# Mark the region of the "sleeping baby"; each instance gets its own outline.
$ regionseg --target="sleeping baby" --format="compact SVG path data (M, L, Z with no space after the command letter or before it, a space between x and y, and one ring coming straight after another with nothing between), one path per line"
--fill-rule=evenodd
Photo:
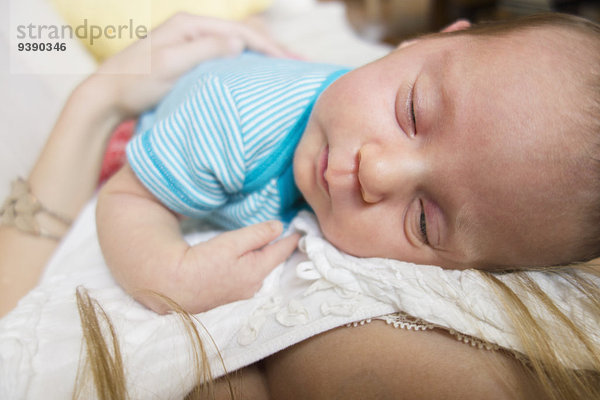
M128 164L109 180L99 194L97 210L98 234L104 257L116 280L139 301L159 313L169 310L155 293L169 297L192 314L253 295L266 275L294 251L299 237L294 234L278 240L286 223L304 206L313 210L325 237L338 248L356 257L381 257L448 268L511 269L552 266L594 258L600 255L600 166L597 161L600 103L600 28L580 18L556 14L472 27L462 20L441 32L404 43L385 57L352 71L337 66L271 58L252 53L205 62L183 77L157 108L140 118L137 134L127 148ZM210 240L190 247L180 231L180 217L207 219L229 230Z

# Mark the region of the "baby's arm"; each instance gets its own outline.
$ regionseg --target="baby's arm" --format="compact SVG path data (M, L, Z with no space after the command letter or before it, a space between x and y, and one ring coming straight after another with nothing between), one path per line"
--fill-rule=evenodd
M182 237L178 216L161 204L141 183L127 164L105 184L99 194L96 217L99 240L106 261L114 277L125 290L143 304L157 312L163 313L169 310L168 305L152 292L157 292L176 302L187 311L194 313L201 312L225 303L250 297L258 290L265 276L293 252L297 244L298 236L293 235L274 243L268 244L281 234L283 224L273 221L259 224L222 234L206 242L190 247Z

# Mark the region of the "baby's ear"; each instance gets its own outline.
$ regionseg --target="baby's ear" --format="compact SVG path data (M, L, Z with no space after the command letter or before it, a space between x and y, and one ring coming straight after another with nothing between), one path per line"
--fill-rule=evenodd
M401 49L410 46L418 41L420 39L412 39L410 40L406 40L402 42L398 45L396 49Z
M468 29L471 25L471 23L467 20L463 19L459 19L452 23L452 24L441 30L441 32L446 33L450 32L463 30Z
M460 19L445 28L441 30L442 33L446 33L468 29L472 25L469 21L464 19ZM420 40L419 38L415 38L401 42L396 49L401 49L412 45Z

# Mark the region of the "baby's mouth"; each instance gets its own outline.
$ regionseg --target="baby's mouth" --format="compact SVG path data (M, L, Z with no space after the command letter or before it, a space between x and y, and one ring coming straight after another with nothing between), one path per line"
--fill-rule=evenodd
M326 174L328 166L329 156L329 147L330 146L326 145L321 154L321 158L319 161L320 166L319 171L319 175L321 183L323 187L329 196L329 186L328 182L326 178Z

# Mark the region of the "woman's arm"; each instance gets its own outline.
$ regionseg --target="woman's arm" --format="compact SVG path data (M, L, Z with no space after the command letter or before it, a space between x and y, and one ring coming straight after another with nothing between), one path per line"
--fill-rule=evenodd
M106 140L109 134L121 118L111 101L98 86L96 80L90 79L77 87L68 100L47 141L45 146L28 178L31 191L48 209L72 219L94 192L96 185ZM0 316L5 314L14 307L20 298L36 285L43 267L58 244L55 240L26 234L12 227L0 226ZM61 237L69 227L40 212L37 216L38 223L46 230Z

